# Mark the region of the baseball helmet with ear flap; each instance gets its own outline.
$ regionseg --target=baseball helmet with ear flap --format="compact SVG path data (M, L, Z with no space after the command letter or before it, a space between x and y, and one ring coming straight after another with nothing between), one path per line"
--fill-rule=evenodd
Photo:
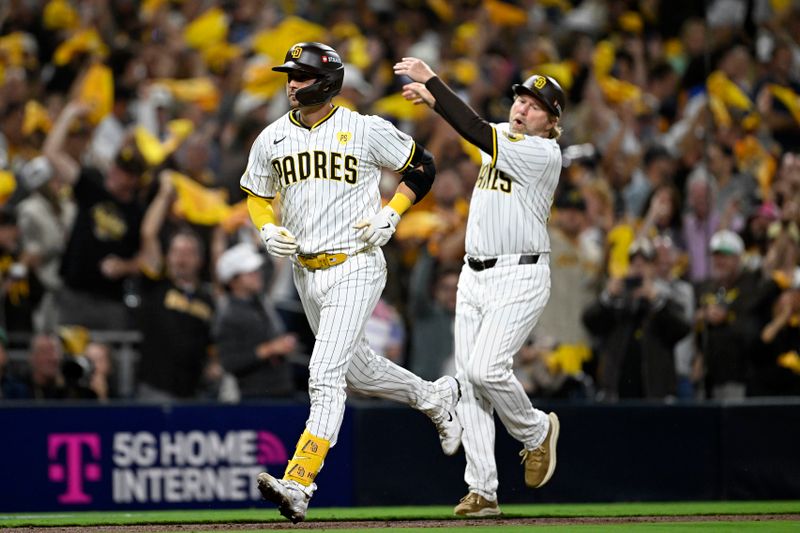
M528 94L536 98L542 102L550 113L557 117L561 117L566 101L565 95L563 90L556 80L551 77L533 74L521 84L516 84L511 87L516 95Z
M315 78L315 82L307 87L297 90L295 96L301 105L308 106L321 104L339 93L342 87L344 75L344 66L339 55L334 49L327 45L315 42L302 42L294 45L287 51L284 63L272 68L272 70L285 73L300 72Z

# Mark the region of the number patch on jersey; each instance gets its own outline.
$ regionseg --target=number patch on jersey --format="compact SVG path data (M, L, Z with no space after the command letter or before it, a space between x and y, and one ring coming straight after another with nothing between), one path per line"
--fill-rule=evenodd
M282 187L287 187L312 177L318 179L328 179L334 181L342 181L351 185L356 184L358 177L358 159L353 155L315 150L296 153L271 160L271 167Z
M475 187L480 189L487 190L500 191L506 193L511 193L512 187L512 182L509 176L502 172L488 165L483 165L480 170Z

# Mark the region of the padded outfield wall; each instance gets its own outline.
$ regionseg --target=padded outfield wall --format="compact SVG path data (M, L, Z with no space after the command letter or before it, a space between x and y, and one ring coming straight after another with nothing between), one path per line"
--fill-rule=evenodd
M5 404L0 405L0 512L122 509L217 508L253 507L260 504L253 478L262 469L280 473L305 423L307 405L288 403L252 403L235 406L196 404L162 406ZM556 474L547 486L535 491L524 487L516 442L500 427L496 436L501 503L754 499L800 499L800 402L751 402L740 404L662 405L650 404L600 405L540 405L558 412L562 425ZM440 453L436 431L424 415L409 409L379 402L361 401L349 405L337 446L332 449L320 477L315 506L454 504L466 491L463 481L464 453L448 458Z

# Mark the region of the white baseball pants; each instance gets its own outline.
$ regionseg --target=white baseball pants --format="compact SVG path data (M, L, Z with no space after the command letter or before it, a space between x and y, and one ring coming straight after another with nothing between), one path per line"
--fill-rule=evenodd
M343 264L324 270L310 271L295 264L293 276L305 313L316 339L309 366L310 414L306 424L309 433L335 444L344 414L347 386L360 393L404 403L431 416L444 409L449 391L437 390L433 383L422 379L409 371L378 355L370 348L364 336L365 325L378 301L386 283L386 263L381 249L374 249L349 257Z
M462 387L462 396L458 411L465 429L462 438L467 464L464 478L470 490L490 500L496 500L498 477L495 456L495 426L493 414L495 409L508 432L528 449L534 449L542 443L550 426L546 413L534 408L512 369L514 357L534 327L549 297L550 289L550 275L547 254L541 256L537 264L527 265L508 264L515 262L502 260L494 267L476 273L466 263L462 269L458 285L455 331L455 357L457 375Z

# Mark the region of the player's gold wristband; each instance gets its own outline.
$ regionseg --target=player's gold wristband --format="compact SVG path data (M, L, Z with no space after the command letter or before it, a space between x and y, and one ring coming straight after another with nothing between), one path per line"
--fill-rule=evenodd
M400 215L401 215L410 208L412 204L412 200L403 194L397 192L388 204L391 207Z

